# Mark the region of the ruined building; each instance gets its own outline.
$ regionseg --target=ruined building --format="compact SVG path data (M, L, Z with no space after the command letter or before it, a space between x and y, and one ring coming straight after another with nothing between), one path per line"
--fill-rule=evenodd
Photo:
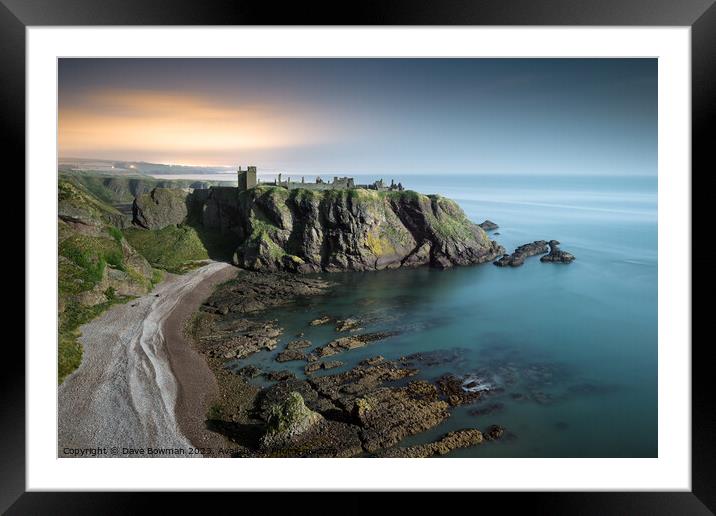
M276 179L265 184L282 187L291 190L299 188L313 190L340 190L357 188L381 191L391 191L395 190L400 191L404 189L401 183L396 183L392 179L390 186L386 186L382 179L369 184L356 184L354 178L350 177L342 177L334 176L333 181L324 181L319 175L314 182L306 182L303 176L300 182L293 180L289 177L283 181L283 174L279 173ZM249 166L246 170L238 169L238 187L240 191L251 189L259 184L257 177L257 168L254 166Z
M257 170L256 166L248 166L246 170L242 170L242 167L240 166L237 172L238 176L238 186L239 190L246 190L250 189L254 187L258 184L257 175Z

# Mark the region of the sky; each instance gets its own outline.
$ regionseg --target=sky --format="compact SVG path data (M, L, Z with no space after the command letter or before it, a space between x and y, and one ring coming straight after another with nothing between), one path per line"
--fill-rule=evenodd
M222 166L255 165L264 172L370 174L383 173L657 175L657 59L143 59L64 59L59 59L58 88L59 105L58 130L60 156L193 165Z

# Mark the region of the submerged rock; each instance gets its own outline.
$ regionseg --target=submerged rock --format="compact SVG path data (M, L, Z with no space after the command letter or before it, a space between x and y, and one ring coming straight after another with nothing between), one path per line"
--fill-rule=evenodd
M499 425L491 425L483 435L486 440L492 441L497 440L502 438L505 432L504 428Z
M438 391L441 395L445 397L447 401L451 406L455 406L472 403L480 399L483 393L487 389L477 389L473 390L465 389L465 380L449 373L440 377L436 383Z
M320 317L315 319L309 322L310 326L317 326L326 324L330 322L331 322L332 318L328 316L322 316Z
M462 384L462 390L469 392L486 392L494 389L495 387L491 380L478 376L469 375L463 379Z
M416 364L420 364L421 367L431 367L448 363L452 363L463 359L466 351L464 348L451 348L453 349L442 350L438 350L423 352L419 352L404 356L399 359L400 363L410 366Z
M559 247L560 242L552 239L549 243L550 249L549 254L541 257L540 261L547 263L571 263L575 258L571 253L561 250Z
M497 412L501 412L504 408L504 403L493 403L486 406L470 410L468 413L472 416L483 416L493 414Z

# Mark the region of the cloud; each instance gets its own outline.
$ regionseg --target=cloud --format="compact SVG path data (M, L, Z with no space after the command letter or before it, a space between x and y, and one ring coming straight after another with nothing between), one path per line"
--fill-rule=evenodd
M216 155L222 162L236 153L237 158L243 152L262 149L285 148L319 144L336 138L337 134L310 113L290 105L237 104L200 95L134 90L105 90L91 94L71 105L59 106L59 143L61 155L96 155L97 149L108 155L115 150L128 158L127 153L166 155L172 155L189 162L196 156Z

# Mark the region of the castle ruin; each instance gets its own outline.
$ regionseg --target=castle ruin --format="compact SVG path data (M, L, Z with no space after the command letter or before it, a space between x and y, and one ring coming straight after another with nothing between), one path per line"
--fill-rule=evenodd
M402 183L396 183L393 179L388 187L382 179L369 184L356 184L354 178L350 177L342 177L334 176L332 181L325 181L319 176L317 176L315 182L306 182L305 177L302 177L300 182L293 180L289 177L283 181L283 173L278 173L276 179L272 181L264 183L259 182L257 176L257 166L248 166L246 170L238 169L238 190L244 191L261 184L283 187L289 190L300 189L317 190L321 191L326 190L365 189L380 191L404 191Z
M244 191L250 189L257 186L258 182L257 177L257 166L248 166L247 170L243 171L240 165L237 172L238 176L238 189Z

